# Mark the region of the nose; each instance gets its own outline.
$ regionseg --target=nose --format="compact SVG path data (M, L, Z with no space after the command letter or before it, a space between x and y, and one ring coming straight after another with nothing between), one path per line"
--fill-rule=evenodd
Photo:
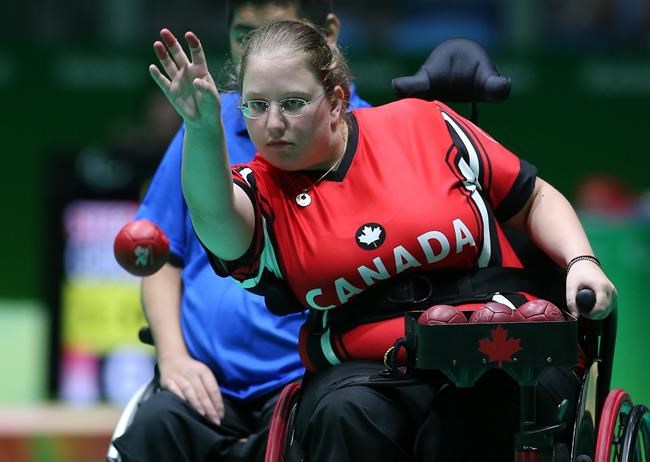
M272 104L269 108L266 117L266 128L271 134L274 138L281 136L284 132L286 128L286 117L278 105Z

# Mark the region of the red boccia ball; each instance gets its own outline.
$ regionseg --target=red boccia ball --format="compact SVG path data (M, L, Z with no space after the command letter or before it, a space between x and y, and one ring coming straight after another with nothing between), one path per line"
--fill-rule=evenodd
M519 322L524 322L529 321L533 322L550 321L564 321L564 316L561 310L551 302L541 299L526 302L517 309L513 315L513 319Z
M468 323L467 319L461 311L450 305L434 305L426 310L419 316L418 321L419 324L428 325L437 324L460 323Z
M126 271L136 276L148 276L159 270L169 259L169 240L163 231L153 223L147 220L136 220L125 225L116 235L114 243L114 254L117 261Z
M473 312L469 319L469 323L493 323L514 322L513 315L515 311L506 305L496 302L488 302L480 308Z

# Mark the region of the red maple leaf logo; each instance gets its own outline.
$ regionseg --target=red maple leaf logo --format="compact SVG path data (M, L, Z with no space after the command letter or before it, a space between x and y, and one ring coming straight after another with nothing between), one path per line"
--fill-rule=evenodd
M479 339L479 351L487 355L490 362L498 361L498 367L501 368L503 361L512 361L512 355L521 350L520 339L508 338L508 331L499 324L495 329L491 330L491 339Z

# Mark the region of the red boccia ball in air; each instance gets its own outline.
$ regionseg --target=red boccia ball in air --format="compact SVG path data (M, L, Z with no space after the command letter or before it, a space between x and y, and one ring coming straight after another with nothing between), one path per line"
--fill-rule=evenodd
M169 240L163 231L153 223L147 220L136 220L125 225L116 235L114 243L114 254L117 261L126 271L136 276L148 276L159 270L169 259Z
M450 305L434 305L426 310L419 316L418 321L419 324L427 325L438 324L461 323L468 323L467 319L461 311Z
M564 321L564 316L561 310L551 302L541 299L526 302L517 309L513 315L514 319L519 322L524 322L528 321L532 322L549 321Z
M487 302L480 308L473 312L469 319L469 323L493 323L514 322L513 315L515 311L506 305L498 302Z

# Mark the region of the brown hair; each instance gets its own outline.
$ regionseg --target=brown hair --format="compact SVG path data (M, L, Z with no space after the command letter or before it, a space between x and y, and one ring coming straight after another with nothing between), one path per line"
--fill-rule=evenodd
M348 65L345 58L337 45L330 45L323 33L313 25L304 21L278 21L257 29L246 38L242 45L242 57L239 72L238 85L241 93L243 79L246 69L249 56L271 50L284 49L292 55L299 54L304 56L307 67L315 74L322 84L327 95L331 96L336 86L340 86L344 91L343 112L347 110L350 97L350 74Z

